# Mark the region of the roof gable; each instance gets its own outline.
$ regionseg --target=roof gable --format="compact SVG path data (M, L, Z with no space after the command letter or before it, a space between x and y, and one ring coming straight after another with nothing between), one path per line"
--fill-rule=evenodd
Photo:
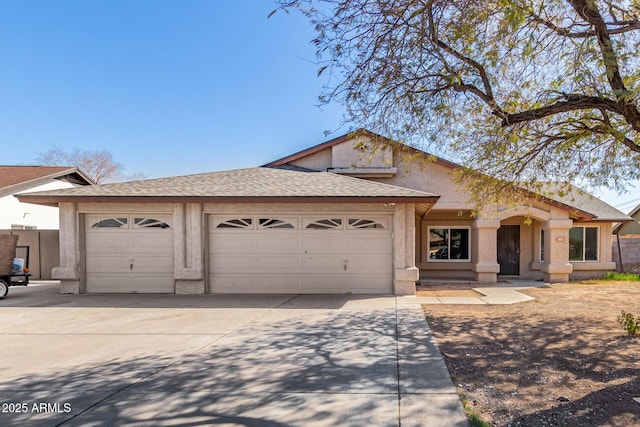
M0 166L0 192L7 194L16 191L20 191L40 184L48 180L55 179L65 179L78 184L85 185L90 185L94 182L75 167L61 166L6 166Z

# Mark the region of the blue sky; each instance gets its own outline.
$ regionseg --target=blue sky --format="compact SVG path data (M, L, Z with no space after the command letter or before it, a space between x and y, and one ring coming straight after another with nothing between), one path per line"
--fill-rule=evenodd
M341 126L342 108L336 105L319 107L316 101L325 79L316 77L315 50L310 41L315 36L311 25L301 15L279 13L267 20L268 13L276 6L269 0L208 0L168 1L161 0L59 1L5 0L0 3L0 143L4 148L1 164L34 164L38 154L55 145L67 148L107 149L129 174L143 174L151 178L256 166L348 132L348 126ZM627 212L640 201L640 193L636 190L621 197L612 192L596 194ZM326 130L335 132L325 137Z

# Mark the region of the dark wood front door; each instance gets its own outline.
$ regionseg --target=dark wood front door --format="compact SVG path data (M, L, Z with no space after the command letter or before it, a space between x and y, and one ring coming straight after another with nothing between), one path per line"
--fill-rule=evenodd
M503 225L498 229L497 236L497 242L498 262L500 266L500 274L505 275L519 275L520 247L520 225Z

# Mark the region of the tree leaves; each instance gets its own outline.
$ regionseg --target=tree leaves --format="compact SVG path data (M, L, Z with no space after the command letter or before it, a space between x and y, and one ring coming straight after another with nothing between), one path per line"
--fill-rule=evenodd
M335 84L327 86L322 98L325 102L338 101L346 104L350 121L416 145L427 141L455 155L454 159L503 182L586 179L593 185L605 184L616 187L640 176L640 113L638 106L640 87L639 53L640 39L640 8L637 1L583 0L299 0L280 3L283 9L298 9L314 22L318 37L314 40L320 60L319 73Z

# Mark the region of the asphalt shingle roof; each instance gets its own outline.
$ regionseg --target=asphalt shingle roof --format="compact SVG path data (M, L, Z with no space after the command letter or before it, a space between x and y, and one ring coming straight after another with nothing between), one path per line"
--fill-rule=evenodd
M595 216L597 220L614 221L627 221L633 219L612 206L590 194L576 186L570 184L553 182L548 182L540 193L548 198L576 208L589 213Z
M313 198L320 197L395 198L438 199L430 193L324 172L305 172L272 168L258 167L165 178L106 184L25 194L19 196L27 202L29 198L50 199L112 197L154 197L167 198L171 197L232 198Z

